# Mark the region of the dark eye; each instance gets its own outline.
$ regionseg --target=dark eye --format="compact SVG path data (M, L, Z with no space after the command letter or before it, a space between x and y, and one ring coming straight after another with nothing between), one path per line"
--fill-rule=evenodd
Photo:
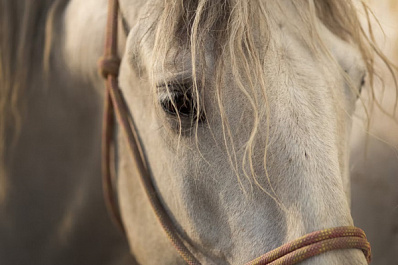
M196 98L192 95L192 86L188 85L183 85L180 84L176 85L167 85L169 91L161 93L160 102L161 108L162 106L163 111L169 115L176 116L182 118L189 118L193 120L197 120L202 121L204 120L204 116L200 112L198 117L198 111L196 102Z
M195 110L193 101L191 93L174 92L170 92L165 98L161 99L161 105L163 110L167 113L175 116L179 115L187 117L193 115Z

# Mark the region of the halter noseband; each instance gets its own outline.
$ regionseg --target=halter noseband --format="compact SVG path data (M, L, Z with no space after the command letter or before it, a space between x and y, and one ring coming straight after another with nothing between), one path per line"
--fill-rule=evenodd
M179 232L175 228L169 216L165 210L159 198L152 182L148 168L136 130L134 123L130 115L117 81L120 63L120 59L117 54L118 0L108 0L108 17L106 33L105 55L99 60L99 70L106 80L105 104L103 125L102 162L104 195L107 207L117 225L125 232L114 192L115 177L112 168L114 139L113 135L114 129L114 114L123 132L131 154L138 170L141 183L159 222L168 237L180 255L188 264L199 265L200 263L183 243ZM262 264L277 265L289 265L296 264L311 257L336 249L362 249L368 263L371 261L371 254L370 245L363 230L355 227L348 226L327 229L310 233L269 252L244 265L258 265Z

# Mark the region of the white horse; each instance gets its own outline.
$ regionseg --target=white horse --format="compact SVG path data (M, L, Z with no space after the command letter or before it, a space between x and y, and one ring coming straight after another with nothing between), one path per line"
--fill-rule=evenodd
M362 31L354 5L348 1L287 1L192 0L158 1L120 0L120 55L122 59L119 82L139 134L157 192L188 248L202 264L243 264L285 243L310 232L333 227L354 225L350 210L349 142L353 112L366 74L373 77L372 46ZM100 201L99 148L101 105L104 87L95 67L103 49L107 5L105 0L11 1L1 0L0 42L1 120L0 230L0 262L6 264L120 264L128 260L122 239L116 236L103 218L104 210ZM173 248L159 225L139 183L134 164L127 151L126 144L119 134L116 152L117 186L120 209L131 252L139 264L183 264L183 260ZM329 252L307 260L301 264L367 264L361 250L350 249Z

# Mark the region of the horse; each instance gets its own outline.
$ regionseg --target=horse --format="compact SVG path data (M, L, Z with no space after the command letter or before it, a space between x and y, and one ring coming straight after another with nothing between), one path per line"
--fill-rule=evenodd
M204 0L146 1L120 0L119 42L118 51L122 59L118 79L138 135L153 183L160 200L185 245L202 264L240 264L245 263L281 245L311 232L329 228L354 225L350 211L349 142L353 114L365 80L370 80L369 94L373 95L374 52L390 67L389 61L362 29L355 5L349 1L272 1ZM1 96L0 151L1 262L7 264L118 264L131 262L141 264L184 264L184 260L172 246L156 219L137 177L137 165L131 158L121 128L116 128L115 162L117 199L129 247L105 217L105 208L100 199L100 148L102 104L105 89L97 69L97 60L102 55L107 9L106 0L68 0L13 1L1 0L1 17ZM300 264L367 264L365 257L359 249L347 249L328 252L305 261Z

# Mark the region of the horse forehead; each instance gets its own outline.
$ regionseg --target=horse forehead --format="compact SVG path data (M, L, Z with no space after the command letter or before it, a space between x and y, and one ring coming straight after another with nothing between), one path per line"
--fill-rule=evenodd
M147 0L119 0L120 9L123 15L128 21L129 25L134 25L136 21L140 16L140 14L144 9L149 1Z
M299 68L304 66L311 69L311 76L316 75L320 70L316 68L312 62L314 59L314 53L308 45L308 41L304 39L305 35L298 31L299 28L305 28L305 21L299 18L294 5L289 1L281 1L277 3L270 3L267 8L274 11L270 13L270 21L271 40L274 44L274 49L267 49L267 56L278 56L283 59L277 62L276 66L282 66L287 63L291 68ZM137 28L133 28L134 34L130 34L130 51L135 50L138 52L128 52L128 56L133 57L128 61L135 61L139 57L147 68L152 68L155 80L168 80L180 75L189 76L192 71L192 64L190 50L183 50L179 47L171 47L165 62L156 61L148 61L152 50L154 36L145 35L148 29L141 25ZM351 71L353 67L356 72L363 73L365 68L358 49L352 45L342 40L331 32L318 20L317 26L320 36L332 55L344 70ZM134 1L130 0L120 0L121 9L125 16L129 19L133 17L137 18L143 9L144 4L143 0ZM208 39L209 52L206 52L207 67L213 65L213 59L211 56L211 39ZM272 65L267 64L268 75L274 75L277 69ZM146 21L149 25L152 19L145 19L138 23L139 24ZM133 40L141 39L146 41L139 43ZM136 38L144 34L146 38ZM306 71L307 76L310 71ZM259 40L259 46L262 40ZM328 63L332 64L332 60Z

